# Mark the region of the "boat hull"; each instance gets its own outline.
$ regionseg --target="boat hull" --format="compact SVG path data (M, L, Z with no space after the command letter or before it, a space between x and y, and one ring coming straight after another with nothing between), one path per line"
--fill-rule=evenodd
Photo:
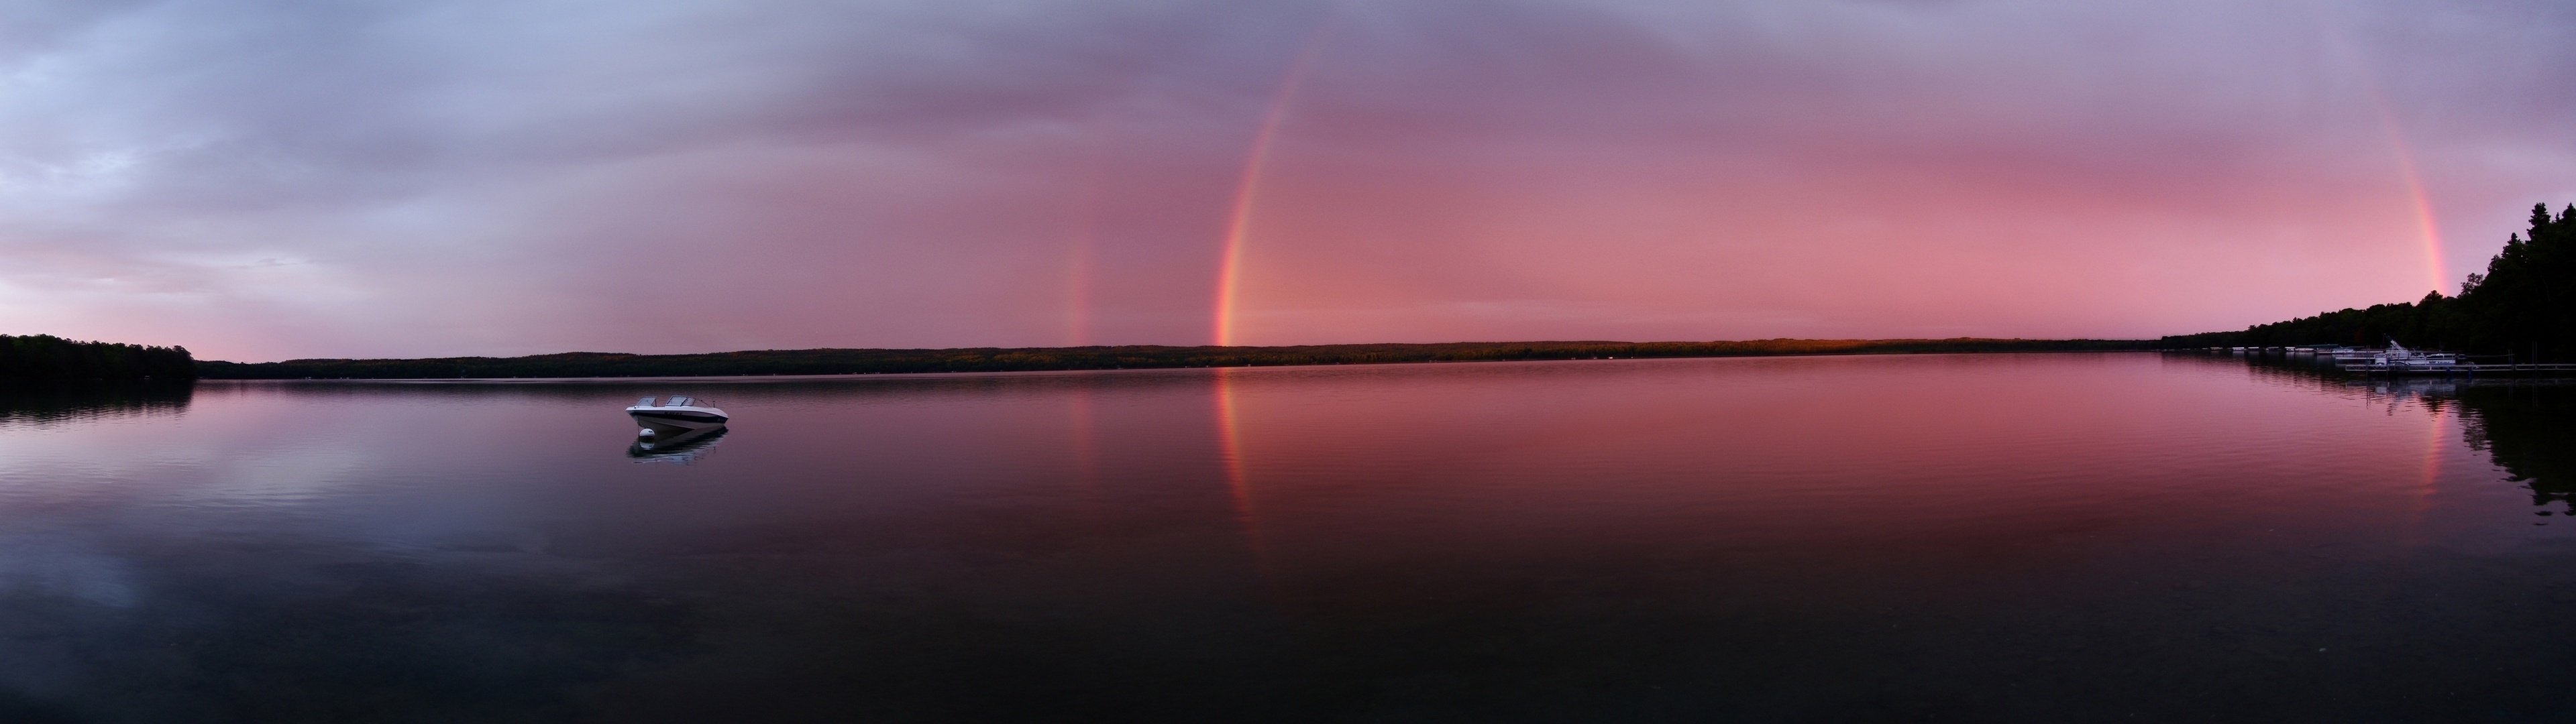
M652 412L630 411L630 417L641 427L661 433L683 432L721 427L726 424L728 418L718 415L686 411L656 411Z

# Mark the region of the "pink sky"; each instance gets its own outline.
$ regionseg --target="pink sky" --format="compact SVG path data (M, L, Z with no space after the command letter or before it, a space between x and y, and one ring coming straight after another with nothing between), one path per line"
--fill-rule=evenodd
M2576 48L2562 42L2576 9L2561 3L1546 2L1193 2L756 4L662 0L545 4L458 0L327 9L267 2L25 4L0 29L0 332L185 345L212 359L1084 344L1272 344L1459 340L1989 336L2140 337L2207 331L2454 290L2540 202L2576 202ZM1238 272L1223 321L1220 283L1231 243Z

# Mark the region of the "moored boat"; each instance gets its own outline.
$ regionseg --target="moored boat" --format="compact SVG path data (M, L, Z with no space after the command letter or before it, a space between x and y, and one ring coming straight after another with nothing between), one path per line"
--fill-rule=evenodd
M725 425L730 420L726 412L705 401L686 396L674 396L659 405L654 397L645 397L625 410L641 428L638 437L706 429Z
M2439 372L2457 367L2462 363L2456 354L2428 352L2406 348L2391 339L2387 348L2371 354L2367 359L2348 365L2348 368L2377 372L2406 373ZM2339 363L2344 357L2338 357Z

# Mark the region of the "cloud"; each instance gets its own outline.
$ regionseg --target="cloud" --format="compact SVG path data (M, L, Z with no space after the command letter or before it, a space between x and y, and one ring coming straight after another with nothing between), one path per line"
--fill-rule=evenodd
M20 3L0 43L0 327L188 346L211 358L283 357L1205 341L1220 236L1256 129L1292 59L1322 42L1288 106L1254 212L1244 339L1279 343L1469 338L2148 334L2194 331L2420 294L2425 268L2376 97L2425 170L2458 270L2477 264L2530 201L2573 193L2560 137L2576 108L2556 87L2576 57L2547 38L2571 12L2543 2L2443 9L2371 2L2322 7L2233 4L1480 2L499 3Z

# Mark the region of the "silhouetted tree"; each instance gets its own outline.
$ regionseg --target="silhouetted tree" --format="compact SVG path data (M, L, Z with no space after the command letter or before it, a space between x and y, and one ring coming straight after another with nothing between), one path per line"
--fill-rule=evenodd
M12 336L0 334L0 380L63 380L86 379L124 380L143 379L178 380L193 379L196 375L195 362L184 347L159 347L100 342L78 342L48 335Z
M2514 233L2482 272L2468 274L2457 297L2443 297L2437 291L2416 302L2328 312L2315 316L2250 327L2243 331L2167 337L2162 342L2171 347L2327 344L2371 345L2393 336L2409 344L2491 354L2517 354L2529 361L2576 361L2576 203L2553 217L2544 204L2534 204L2526 231Z

